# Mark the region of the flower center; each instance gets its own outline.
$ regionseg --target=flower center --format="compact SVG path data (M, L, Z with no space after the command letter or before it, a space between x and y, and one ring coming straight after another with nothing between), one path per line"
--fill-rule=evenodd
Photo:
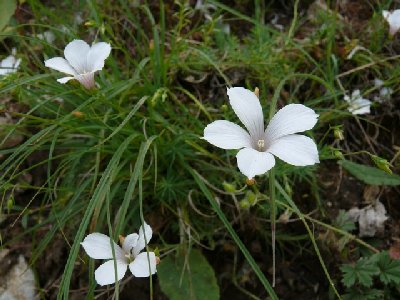
M134 261L134 258L132 254L128 253L126 253L125 256L127 259L129 264L130 263Z
M262 139L261 139L257 141L258 150L261 151L263 151L265 146L265 141Z

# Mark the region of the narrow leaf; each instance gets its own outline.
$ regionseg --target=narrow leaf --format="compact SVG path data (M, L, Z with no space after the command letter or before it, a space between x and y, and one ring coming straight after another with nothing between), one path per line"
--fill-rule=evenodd
M342 160L338 162L344 168L351 174L358 179L362 181L367 184L374 185L389 185L393 186L400 185L400 176L393 174L389 174L377 168L363 165L346 160Z

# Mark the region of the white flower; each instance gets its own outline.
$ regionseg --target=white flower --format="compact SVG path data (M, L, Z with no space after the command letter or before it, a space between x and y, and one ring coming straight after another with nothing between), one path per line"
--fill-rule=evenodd
M317 121L318 116L312 109L300 104L291 104L284 107L276 113L267 127L264 132L264 118L262 108L258 97L251 91L241 87L227 88L227 92L231 106L248 131L233 123L225 120L217 120L207 126L204 130L204 139L215 146L224 149L241 149L236 156L239 170L250 179L257 175L262 175L275 166L275 160L274 155L288 163L297 166L301 166L312 165L319 162L317 147L313 140L303 135L294 134L313 128Z
M352 113L354 115L366 114L370 114L370 109L371 101L362 97L359 89L353 91L351 97L347 95L344 96L344 100L349 104L348 109L348 111Z
M389 33L392 37L393 36L399 31L400 27L400 9L392 11L383 10L382 13L383 16L388 23L389 25Z
M94 44L90 47L85 41L79 40L74 40L65 47L64 53L65 59L61 57L56 57L45 61L45 66L73 76L64 77L57 80L57 81L63 84L72 79L78 80L85 88L90 89L95 87L94 74L96 71L100 71L104 66L105 59L108 57L111 51L111 47L109 43L102 42Z
M111 259L98 267L95 272L95 278L97 283L101 286L115 283L115 272L116 271L118 281L122 279L124 276L128 267L135 277L148 277L156 273L156 268L157 260L154 252L141 252L149 241L152 236L152 229L146 222L139 230L139 234L134 233L127 236L122 240L122 248L113 241L116 261L116 269L115 271L111 243L111 239L106 235L99 233L93 233L88 235L81 244L86 252L91 258L98 259Z
M374 86L379 89L379 96L375 96L374 99L377 102L382 103L386 101L390 100L391 96L393 92L393 89L389 88L384 86L384 81L381 80L377 78L375 78L374 81Z
M21 62L21 59L17 59L15 56L16 51L14 48L12 51L12 55L9 56L4 59L0 62L0 75L5 75L13 73L15 73L18 69Z
M197 0L196 4L194 9L199 11L204 14L204 16L207 21L212 21L211 11L212 11L216 10L216 6L214 4L208 3L204 3L203 0Z
M36 35L37 38L43 40L48 43L51 44L55 41L56 38L53 32L50 31L46 31L42 33Z

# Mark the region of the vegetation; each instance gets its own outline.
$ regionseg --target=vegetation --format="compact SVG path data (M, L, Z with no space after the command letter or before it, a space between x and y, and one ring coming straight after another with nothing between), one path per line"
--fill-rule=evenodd
M0 77L1 124L0 139L0 188L2 195L0 206L1 247L25 256L34 270L41 299L97 298L142 299L267 299L396 299L400 297L397 249L399 212L399 101L399 39L388 35L388 25L382 15L382 9L396 9L396 1L216 1L170 1L86 0L43 1L27 0L18 2L7 25L0 24L1 59L11 54L14 47L21 63L17 72ZM242 86L252 90L258 89L265 116L289 103L302 103L319 113L318 125L306 133L318 144L320 164L296 168L277 159L272 180L270 173L256 177L252 186L238 170L234 150L220 150L201 139L205 126L215 120L229 120L237 123L237 118L227 101L226 87ZM94 280L95 262L86 255L80 244L88 233L101 232L118 241L118 236L137 232L144 220L154 229L149 246L161 259L156 276L142 279L127 276L115 286L99 287ZM75 38L89 43L102 41L111 44L113 50L96 76L97 88L89 90L73 80L64 85L57 82L60 74L44 66L44 60L63 55L64 47ZM370 237L360 236L356 225L343 210L375 204L382 201L389 217L383 229ZM357 89L372 102L370 114L353 115L343 97ZM276 286L272 287L271 221L276 217ZM390 99L383 99L380 86L373 84L376 78L383 80L383 86L391 89ZM276 212L271 214L271 188L275 190ZM54 41L37 34L54 33ZM0 1L0 6L13 1Z

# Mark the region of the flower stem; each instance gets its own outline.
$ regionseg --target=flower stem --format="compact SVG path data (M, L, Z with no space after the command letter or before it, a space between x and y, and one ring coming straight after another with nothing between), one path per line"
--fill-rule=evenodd
M275 287L276 271L276 260L275 253L276 231L276 212L275 191L275 175L273 167L269 172L269 182L270 204L270 214L271 228L272 250L272 261L273 265L272 276L272 287Z
M271 232L272 254L273 268L272 273L272 287L275 287L276 279L276 258L275 254L276 234L276 213L275 190L275 172L273 167L269 172L269 182L270 204L270 210ZM281 90L285 81L282 81L276 90L271 100L270 110L269 115L269 123L273 117L275 113L278 100Z
M143 198L142 173L139 177L139 205L140 217L143 230L143 234L145 242L146 248L147 258L148 262L149 274L150 296L150 300L153 300L153 288L152 275L150 261L149 252L148 241L145 232L145 222L143 212Z

